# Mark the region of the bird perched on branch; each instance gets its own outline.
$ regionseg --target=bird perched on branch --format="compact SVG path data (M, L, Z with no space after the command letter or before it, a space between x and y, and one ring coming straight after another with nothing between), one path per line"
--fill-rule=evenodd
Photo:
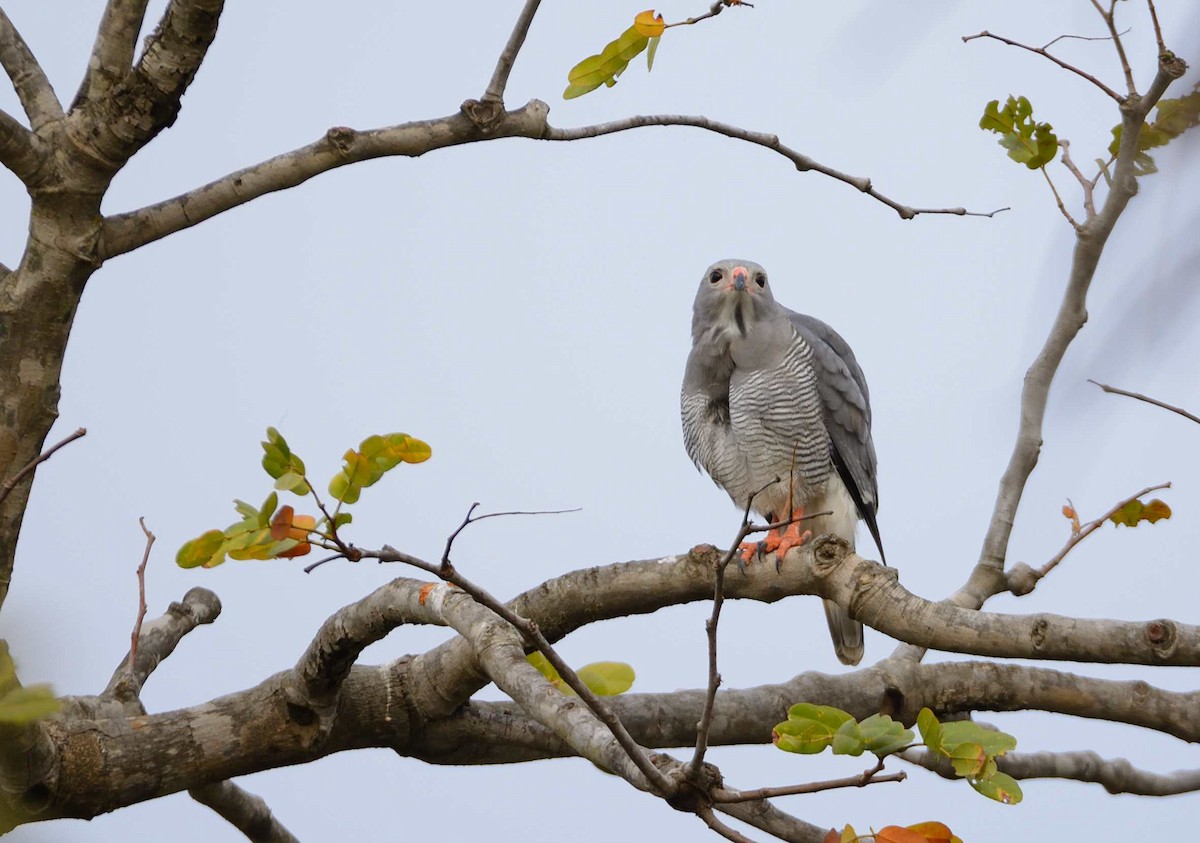
M787 521L811 513L829 513L772 530L761 543L742 545L741 565L766 552L783 553L814 535L833 534L853 544L858 521L863 519L884 558L877 523L876 457L871 435L871 414L867 384L851 349L839 334L816 318L789 310L776 302L764 268L747 260L722 260L705 271L694 302L691 351L688 357L681 394L682 425L687 453L742 508L754 496L751 508L770 523ZM858 664L864 654L863 627L834 602L825 600L825 611L837 657L845 664Z

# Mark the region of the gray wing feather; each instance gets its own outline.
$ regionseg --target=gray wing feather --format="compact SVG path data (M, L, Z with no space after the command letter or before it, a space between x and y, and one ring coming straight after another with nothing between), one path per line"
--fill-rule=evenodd
M813 349L813 364L817 374L818 387L824 407L824 416L833 448L834 461L877 545L883 555L875 514L878 508L877 471L876 456L871 436L871 414L868 390L864 374L848 344L834 329L812 316L788 311L789 319L797 331Z

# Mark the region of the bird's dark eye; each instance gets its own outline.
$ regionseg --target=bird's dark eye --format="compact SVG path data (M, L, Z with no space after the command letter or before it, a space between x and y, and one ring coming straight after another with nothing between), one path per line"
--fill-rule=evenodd
M761 288L765 287L767 279L764 273L758 273L755 277L755 283Z
M718 270L714 270L709 276L708 280L712 284L716 284L720 282L722 278L722 273Z

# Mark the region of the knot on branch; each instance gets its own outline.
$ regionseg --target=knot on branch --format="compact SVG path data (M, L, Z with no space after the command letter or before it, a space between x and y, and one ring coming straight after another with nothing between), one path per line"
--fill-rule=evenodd
M329 129L326 133L325 139L335 151L342 155L348 154L358 137L358 132L351 128L343 126L337 126Z
M1173 653L1178 642L1178 632L1175 623L1167 618L1147 622L1145 629L1147 639L1157 657L1164 660L1168 659Z
M1033 591L1042 575L1024 563L1018 563L1005 573L1005 583L1009 592L1016 596L1023 596Z
M690 765L677 767L669 772L676 786L674 793L667 797L666 801L675 810L694 814L711 807L713 803L711 792L724 787L724 781L719 769L712 764L703 763L693 770Z
M1159 64L1163 73L1173 79L1178 79L1185 75L1188 68L1187 62L1170 51L1166 51L1159 55Z
M813 551L816 564L816 573L821 576L825 576L838 566L852 550L849 543L842 538L832 535L821 535L814 542Z
M222 610L222 604L217 594L205 587L194 587L184 594L182 602L173 602L169 607L168 612L189 616L198 624L211 624L218 618Z
M487 133L493 130L502 122L505 112L503 101L493 100L481 100L468 99L461 104L460 109L472 124L483 133Z

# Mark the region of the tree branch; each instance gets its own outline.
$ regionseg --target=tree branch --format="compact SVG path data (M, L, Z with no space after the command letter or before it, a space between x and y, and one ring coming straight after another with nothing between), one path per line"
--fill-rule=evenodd
M1021 396L1019 431L1008 465L1000 482L996 501L979 559L967 584L951 598L959 605L978 607L1005 587L1003 572L1014 519L1025 485L1037 462L1042 442L1042 429L1051 383L1069 345L1086 321L1086 296L1108 238L1126 206L1137 190L1134 162L1137 152L1137 139L1147 114L1173 80L1185 71L1187 65L1167 54L1160 58L1159 71L1147 94L1140 98L1133 96L1122 103L1122 139L1116 162L1112 186L1100 211L1085 223L1077 234L1070 275L1059 310L1042 349L1026 373Z
M781 144L776 136L753 132L705 118L676 115L640 116L605 124L569 129L554 128L547 123L548 105L535 99L520 109L503 113L485 129L464 113L360 132L343 126L330 129L323 139L235 172L186 193L146 207L105 218L99 259L105 260L194 225L268 193L295 187L322 173L355 162L390 156L416 157L431 151L468 143L513 137L557 141L580 140L648 126L690 126L765 147L789 159L801 171L813 170L843 182L891 207L905 220L923 214L991 216L1007 208L980 214L961 208L916 208L904 205L875 191L869 179L851 176L825 166Z
M997 40L1007 45L1016 47L1044 57L1060 67L1081 77L1090 82L1119 104L1123 102L1124 98L1092 75L1058 58L1052 54L1044 47L1034 47L1000 36L991 33L985 30L974 35L962 36L963 43L982 38Z
M48 123L63 118L62 108L48 79L22 37L4 11L0 7L0 64L9 76L34 133Z
M262 798L246 791L229 780L192 787L187 793L196 801L209 807L229 822L246 836L253 843L300 843L274 816Z
M5 111L0 110L0 162L24 183L28 185L44 160L44 151L42 145L36 136Z
M1200 418L1185 410L1140 393L1132 392L1117 388L1088 379L1088 382L1097 386L1107 393L1120 395L1136 399L1174 412L1200 425Z
M126 702L136 701L145 682L158 665L173 652L181 639L198 626L212 623L221 613L221 603L216 594L202 587L194 587L188 591L180 602L173 602L164 615L141 627L136 653L130 666L131 656L127 654L113 674L101 697Z
M1107 759L1089 750L1064 752L1008 753L996 760L1000 770L1019 780L1049 778L1101 784L1109 793L1163 796L1200 791L1200 770L1181 770L1168 774L1159 774L1139 769L1123 758ZM959 779L948 759L923 749L910 749L900 754L903 759L932 771L947 779Z
M941 214L991 217L1009 208L1003 208L987 212L974 212L961 208L917 208L902 204L876 191L869 178L853 176L824 165L805 155L782 144L776 135L750 131L704 117L681 115L651 115L647 116L635 116L607 123L571 129L561 129L550 127L542 139L554 141L568 141L597 137L649 126L686 126L700 129L767 148L787 158L800 172L815 171L851 186L893 209L903 219L911 219L920 214Z
M43 452L0 486L0 503L2 503L19 483L36 469L38 465L52 457L58 450L87 434L86 428L79 428L73 433Z
M523 45L534 16L542 0L526 0L507 42L498 60L492 77L482 98L483 102L494 102L502 105L507 81L518 54Z
M85 75L71 108L73 110L86 102L104 98L132 70L138 35L144 21L149 0L108 0L96 36Z
M103 179L110 179L135 154L163 130L173 124L179 114L182 96L190 85L215 37L224 0L170 0L153 34L147 38L141 58L131 72L102 99L82 102L68 119L68 129L76 147ZM137 8L126 8L118 15L123 25L128 26ZM111 58L125 57L125 47L113 44ZM127 0L138 4L142 0Z

